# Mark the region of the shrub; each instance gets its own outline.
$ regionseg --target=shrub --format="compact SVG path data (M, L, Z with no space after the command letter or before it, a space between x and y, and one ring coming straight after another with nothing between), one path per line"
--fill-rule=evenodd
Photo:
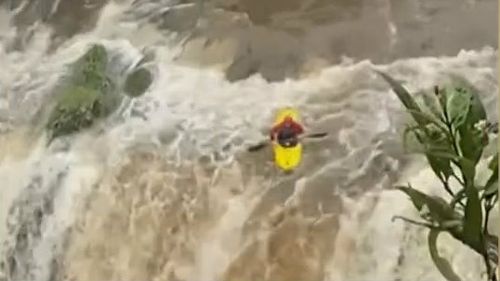
M486 112L476 89L462 80L441 89L435 86L433 94L423 93L421 103L417 103L404 87L388 75L377 71L391 87L412 118L412 122L408 124L403 136L405 145L411 140L415 146L414 151L423 154L432 170L449 196L443 197L427 194L409 185L395 187L408 195L420 215L419 221L399 216L394 217L411 223L426 227L430 230L428 236L428 244L431 257L440 272L447 280L456 281L460 279L445 259L439 256L436 244L438 235L444 231L472 249L483 257L488 280L496 280L495 271L498 261L498 237L488 232L489 214L498 201L498 151L495 145L495 154L489 160L489 178L481 185L477 175L478 164L487 158L484 151L489 142L489 134L494 128L488 121Z

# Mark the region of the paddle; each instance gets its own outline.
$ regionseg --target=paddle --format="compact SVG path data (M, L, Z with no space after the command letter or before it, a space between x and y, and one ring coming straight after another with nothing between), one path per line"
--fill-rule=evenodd
M249 153L250 152L254 152L260 150L266 146L270 142L267 140L265 141L264 141L258 144L252 146L248 148Z
M248 151L251 152L259 151L260 150L269 144L270 141L269 140L265 140L258 144L252 146L248 148ZM304 135L298 138L301 138L299 139L310 138L322 138L327 136L329 134L325 132L321 133L316 133Z
M305 135L299 138L322 138L327 136L328 134L327 132L323 132L321 133L317 133Z

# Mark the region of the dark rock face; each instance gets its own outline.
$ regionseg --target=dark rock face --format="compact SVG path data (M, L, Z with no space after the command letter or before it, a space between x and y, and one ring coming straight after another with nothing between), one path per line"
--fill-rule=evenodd
M125 82L124 90L126 94L132 97L138 97L144 94L149 87L152 82L153 78L151 72L146 69L141 67L135 70L129 74Z
M0 3L1 6L11 11L20 9L13 18L13 23L20 31L19 38L31 36L30 26L37 22L41 22L49 25L54 31L53 35L54 43L52 50L60 43L69 38L79 33L89 31L94 27L99 15L100 10L108 3L108 0L82 0L66 1L44 0L2 0ZM24 48L21 41L15 48L20 49Z
M270 81L278 81L288 77L300 77L303 73L340 62L344 56L359 60L368 59L375 63L385 63L401 58L409 57L455 55L461 50L479 49L485 46L497 47L497 19L498 3L494 0L471 1L465 0L422 1L404 0L306 0L302 1L264 0L183 0L168 2L173 6L166 9L156 0L134 1L126 13L129 19L145 19L162 30L195 34L188 41L187 47L193 39L204 39L208 42L231 41L237 46L235 50L228 50L224 60L231 60L226 69L228 81L237 81L258 73ZM54 46L76 34L90 30L94 27L100 11L109 0L41 1L29 1L14 18L14 24L22 29L16 48L22 48L23 42L29 39L33 32L27 27L38 19L54 28ZM21 1L3 1L3 6L12 10L21 7ZM197 20L202 16L208 21L204 27L197 26ZM158 6L151 11L139 12L144 5ZM207 49L202 50L201 59L212 54Z
M209 27L197 29L198 38L206 38L207 41L232 40L239 47L228 55L233 58L227 70L227 78L233 81L244 79L250 75L258 73L270 81L281 80L287 77L296 77L307 71L312 61L322 61L318 67L339 63L344 56L360 60L368 59L375 63L387 63L400 58L428 56L453 56L462 50L480 49L486 46L497 47L497 20L498 2L493 0L475 1L462 1L360 0L339 0L335 1L319 0L300 1L230 0L211 1L213 9L244 15L248 24L236 24L236 20L225 19L226 24L218 23L213 18L219 18L207 8L204 13L209 20Z

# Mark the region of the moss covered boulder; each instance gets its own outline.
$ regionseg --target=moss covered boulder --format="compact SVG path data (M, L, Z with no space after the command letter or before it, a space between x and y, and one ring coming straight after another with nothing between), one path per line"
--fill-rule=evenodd
M49 118L47 126L51 133L51 139L78 131L79 129L88 127L92 125L93 121L98 115L97 111L99 100L99 94L97 91L79 86L73 86L65 90L66 94L62 96Z
M129 74L125 82L124 91L128 96L133 97L138 97L144 94L151 84L153 79L150 71L142 67L135 70Z
M47 124L50 140L62 136L70 134L91 126L99 118L105 117L117 109L121 101L122 97L117 93L115 85L106 73L108 57L106 50L102 45L94 45L73 65L70 79L65 87L56 96L56 103L49 117Z
M106 76L106 72L108 57L106 49L101 45L94 45L79 59L76 62L73 66L72 76L72 80L73 84L80 85L90 88L98 89L102 88L105 81L109 80Z

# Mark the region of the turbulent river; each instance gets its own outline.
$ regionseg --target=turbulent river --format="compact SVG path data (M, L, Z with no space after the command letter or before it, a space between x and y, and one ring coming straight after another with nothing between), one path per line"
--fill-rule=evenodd
M463 76L481 90L481 96L492 119L497 117L497 1L267 1L212 1L199 6L185 1L149 0L125 1L54 1L0 1L0 26L0 280L37 281L175 281L315 280L334 281L395 280L444 280L431 261L426 244L427 230L390 219L395 215L417 216L406 196L390 188L400 181L429 191L437 185L430 170L424 168L421 159L408 156L402 148L401 134L405 119L400 103L374 69L386 71L413 92L431 89L434 85L447 82L451 74ZM92 128L48 145L44 131L37 129L37 112L46 105L67 65L82 55L92 43L102 43L111 54L111 63L115 72L123 72L146 54L155 80L144 96L125 100L118 111ZM308 132L329 132L327 139L306 141L303 165L291 175L283 175L273 168L270 149L249 153L245 148L265 138L276 109L290 105L300 109ZM463 280L479 280L484 270L481 257L444 234L439 245Z

